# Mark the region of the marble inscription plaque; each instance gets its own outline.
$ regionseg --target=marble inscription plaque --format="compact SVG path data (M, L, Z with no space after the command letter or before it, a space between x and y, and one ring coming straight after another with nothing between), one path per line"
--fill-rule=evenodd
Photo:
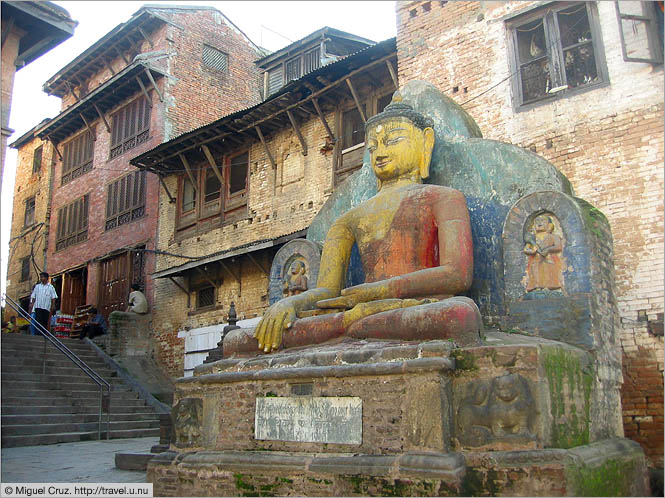
M261 440L271 440L349 444L361 445L362 441L362 400L358 397L262 397L256 399L255 423L255 438Z

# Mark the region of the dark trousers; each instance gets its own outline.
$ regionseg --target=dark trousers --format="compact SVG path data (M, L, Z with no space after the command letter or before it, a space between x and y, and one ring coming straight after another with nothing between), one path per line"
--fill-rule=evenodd
M46 309L34 308L35 316L36 321L40 324L47 330L49 330L49 323L50 311ZM41 330L37 329L36 332L38 336L42 334Z
M100 325L96 324L85 324L81 333L80 338L81 339L85 337L93 338L99 335L104 334L104 331Z

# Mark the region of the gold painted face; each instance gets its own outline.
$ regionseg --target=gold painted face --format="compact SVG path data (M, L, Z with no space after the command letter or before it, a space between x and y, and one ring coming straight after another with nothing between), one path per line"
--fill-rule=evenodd
M431 152L433 145L433 132L430 127L422 131L409 120L404 118L397 118L380 122L368 129L366 142L370 157L371 164L376 177L382 182L395 179L406 178L411 178L418 181L428 176L428 169Z

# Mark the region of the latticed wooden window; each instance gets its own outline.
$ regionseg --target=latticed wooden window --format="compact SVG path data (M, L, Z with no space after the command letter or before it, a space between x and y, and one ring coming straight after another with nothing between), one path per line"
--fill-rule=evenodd
M91 133L88 129L67 143L63 149L63 161L62 184L65 184L91 170L93 165L94 131Z
M112 159L120 155L124 152L148 140L149 136L150 116L150 106L148 101L143 95L141 97L131 102L112 115L111 145L110 158Z
M137 171L126 175L108 185L107 190L106 217L105 230L109 230L118 226L128 223L145 215L146 181L145 171Z
M303 59L303 74L306 74L316 69L320 66L320 48L316 47L318 48L304 54Z
M209 67L224 72L226 72L228 68L228 55L225 53L213 47L204 44L203 47L202 59L204 64Z
M283 68L281 65L269 71L268 82L268 95L273 94L281 88L283 84Z
M206 308L214 306L215 302L215 287L205 287L197 291L197 309Z
M56 252L70 246L87 240L88 230L88 217L89 193L82 197L58 210L56 237Z
M32 226L35 222L35 197L31 197L26 200L25 206L24 227Z
M300 78L301 74L301 57L296 58L291 60L286 63L286 83L296 79Z
M34 150L33 157L33 166L32 170L33 174L39 173L41 169L43 152L43 146L39 146Z

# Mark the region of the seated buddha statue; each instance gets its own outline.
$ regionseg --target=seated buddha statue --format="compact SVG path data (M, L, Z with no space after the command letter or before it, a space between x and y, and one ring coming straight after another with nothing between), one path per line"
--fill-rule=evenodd
M315 288L285 298L270 306L254 330L241 328L224 339L224 356L260 350L266 353L280 349L323 343L337 338L415 340L451 339L459 345L480 344L481 317L477 307L471 299L459 296L470 288L473 270L472 239L466 200L461 192L444 186L423 184L423 179L428 177L430 161L435 138L431 122L396 95L384 111L366 120L366 145L378 186L377 194L348 211L337 219L329 230L323 246L318 280ZM344 288L353 245L357 245L366 283Z

